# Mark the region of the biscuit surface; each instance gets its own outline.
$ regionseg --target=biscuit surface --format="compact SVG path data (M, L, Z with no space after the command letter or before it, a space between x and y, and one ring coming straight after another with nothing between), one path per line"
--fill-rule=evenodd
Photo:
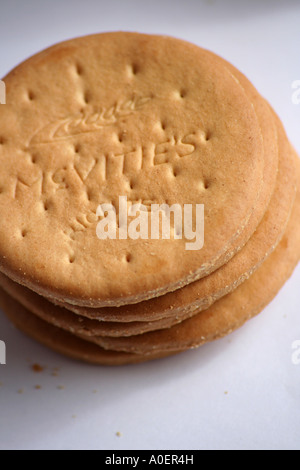
M157 359L169 356L170 352L154 353L146 356L142 355L113 351L108 351L92 343L83 340L61 329L49 324L32 314L13 298L0 288L0 306L5 312L7 316L17 328L35 340L57 352L73 359L79 360L96 365L111 366L115 366L140 363L152 359Z
M256 231L243 249L224 266L212 274L181 289L162 297L126 307L94 309L74 308L77 316L67 309L56 306L51 302L28 289L11 281L5 275L0 275L0 286L26 308L46 321L75 334L90 336L108 336L115 337L130 336L170 327L204 310L216 301L238 287L243 282L252 275L272 252L281 239L288 223L295 198L297 181L297 174L295 170L295 159L283 128L276 116L271 116L276 124L278 134L279 166L278 176L275 190L263 219ZM123 318L128 320L130 313L136 315L136 322L121 322L107 321L111 313L112 320L116 314L119 319ZM163 312L165 307L166 315L159 320L146 322L145 318L152 313ZM106 321L97 321L97 314L100 319L104 317ZM83 316L79 314L82 310Z
M152 354L157 351L161 353L198 347L208 342L215 340L228 334L240 327L247 321L262 311L273 299L291 275L300 259L300 193L298 193L291 217L285 234L277 248L253 275L230 294L220 299L208 309L181 323L171 328L152 332L128 338L89 338L89 340L109 350L115 350L140 354Z
M174 290L208 274L219 267L241 247L251 235L245 231L244 239L232 250L236 238L242 234L255 210L263 182L264 153L261 131L254 109L243 88L227 69L197 47L172 38L123 33L113 33L80 38L57 45L37 55L20 65L4 79L7 86L7 105L0 109L1 144L0 207L0 270L16 281L52 298L92 307L133 303ZM113 203L118 214L118 198L121 194L126 196L130 204L142 202L148 209L152 203L205 204L205 242L203 250L190 252L185 249L186 240L99 240L96 235L97 208L100 203Z
M115 308L101 308L101 309L81 307L63 301L60 305L78 314L93 319L112 322L153 322L170 317L169 327L174 323L174 318L187 318L197 309L206 308L223 295L227 294L248 276L249 272L253 271L270 251L278 242L286 223L292 205L295 192L295 182L296 178L290 156L289 144L284 130L275 113L244 76L229 64L225 64L238 77L254 105L262 131L265 161L264 170L263 187L259 198L260 206L251 217L247 230L252 234L254 227L258 227L261 217L266 214L266 210L275 189L272 205L268 209L269 214L264 224L260 224L259 233L260 241L252 240L248 247L211 275L164 296L136 304ZM280 174L278 174L278 162L280 152ZM255 248L258 242L260 249ZM133 325L132 330L137 327ZM255 233L255 237L259 234Z
M56 351L70 357L94 364L111 366L137 363L169 356L214 340L230 333L241 326L248 320L259 313L275 296L292 273L300 258L300 233L298 221L300 220L300 195L298 194L293 213L286 233L279 246L256 273L233 293L223 298L210 309L185 322L178 326L165 331L155 332L137 337L135 342L131 342L130 348L127 340L123 339L123 345L118 344L116 351L106 345L107 349L73 335L42 320L31 313L0 288L0 305L15 326L36 340ZM107 341L113 348L115 344L112 339Z

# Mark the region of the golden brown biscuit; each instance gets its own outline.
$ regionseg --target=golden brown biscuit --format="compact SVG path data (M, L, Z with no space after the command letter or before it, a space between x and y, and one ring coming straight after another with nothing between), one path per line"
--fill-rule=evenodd
M209 274L222 265L242 247L251 235L246 229L251 215L256 211L263 180L264 153L261 132L255 111L244 90L232 74L211 55L195 46L173 38L124 33L110 33L75 39L55 46L27 60L5 77L8 104L0 109L1 146L0 205L0 269L6 275L37 292L60 300L94 307L138 302L179 288ZM99 240L96 235L96 209L101 202L112 202L118 212L118 197L123 194L132 202L180 204L205 204L205 243L203 249L194 252L186 250L186 240Z
M211 341L230 333L262 310L274 297L290 276L300 258L300 197L298 193L293 213L286 233L279 246L255 274L235 291L217 302L214 306L180 325L171 329L138 336L133 349L147 351L142 354L105 350L97 345L81 339L47 323L32 314L1 289L0 290L0 305L15 326L30 336L54 350L70 357L92 363L106 365L117 365L135 363L168 356L190 348L198 347L206 342Z
M81 339L40 319L37 316L33 315L14 299L8 295L5 291L0 288L0 308L4 310L7 316L16 327L32 338L55 351L71 358L98 365L110 366L114 366L139 363L152 359L156 359L169 356L170 352L164 353L155 353L149 356L141 356L137 354L125 353L113 351L107 351L96 345Z
M281 239L290 215L296 192L297 175L295 171L289 143L282 125L274 113L274 117L278 131L278 143L280 156L278 177L274 193L267 211L263 220L245 247L233 258L221 268L210 275L175 292L143 303L116 308L91 309L72 306L65 303L64 306L78 314L93 319L124 322L128 321L157 320L168 317L171 321L170 327L176 318L180 321L191 316L196 312L207 308L220 298L234 289L249 276L272 251Z
M169 327L181 321L181 318L167 318L151 322L134 322L124 323L93 320L76 314L62 307L57 306L42 296L39 295L27 288L13 281L0 272L0 285L3 290L20 304L43 320L47 322L72 333L76 333L80 335L97 336L101 335L106 336L130 336Z
M130 336L170 327L194 315L227 293L226 287L220 288L225 283L233 289L248 278L270 254L280 241L286 228L295 198L297 181L293 155L282 127L278 121L280 158L279 163L278 181L268 209L262 222L246 246L226 265L218 271L194 284L168 295L173 297L173 315L154 322L132 322L128 323L104 322L93 320L73 314L64 308L57 306L26 288L11 281L4 275L0 275L0 286L26 308L37 315L42 319L73 333L85 336ZM162 297L142 304L152 304L160 299L162 303L166 300ZM135 308L143 313L143 306L138 304L129 308ZM205 293L208 299L206 303L200 299ZM210 287L210 292L205 290L206 285ZM181 299L185 299L186 303L182 306ZM180 302L176 304L176 296ZM119 309L124 310L125 306Z
M185 316L201 306L199 296L195 305L194 302L198 291L198 296L202 294L201 304L206 308L220 296L229 293L239 282L239 275L242 282L244 273L237 272L233 285L229 283L227 277L227 270L224 270L224 277L220 281L217 274L215 283L209 282L210 289L205 286L205 280L191 284L186 287L159 298L155 298L138 304L125 306L120 308L109 308L93 309L81 307L64 302L53 302L78 314L93 319L98 319L104 321L133 322L140 321L156 321L170 317L175 318L180 312ZM239 72L231 66L231 71L235 72L253 103L262 131L265 162L263 179L264 183L259 199L259 208L252 216L246 229L250 234L257 227L264 214L275 186L278 169L278 133L275 120L269 105L265 102L247 79ZM231 263L230 268L234 278L235 263ZM230 63L225 65L230 67Z
M275 295L290 275L300 256L300 194L294 203L300 169L279 119L246 78L230 64L210 52L172 38L126 33L111 33L80 38L59 44L33 57L19 66L6 77L9 107L0 109L0 159L3 169L0 179L0 235L3 241L0 247L0 286L0 304L17 327L50 347L69 356L99 364L114 365L140 362L165 356L195 347L228 334L260 311ZM122 226L118 197L125 194L130 204L143 203L149 222L151 203L205 204L205 242L203 250L186 251L186 240L96 240L97 204L113 202L117 214L118 230Z
M115 350L140 354L148 354L168 352L198 347L210 341L223 337L241 326L248 320L262 311L273 299L284 284L288 280L300 259L300 193L299 191L287 230L280 244L270 256L252 276L242 284L233 292L218 301L208 309L174 327L128 338L110 338L106 337L96 338L89 337L88 340L110 350Z

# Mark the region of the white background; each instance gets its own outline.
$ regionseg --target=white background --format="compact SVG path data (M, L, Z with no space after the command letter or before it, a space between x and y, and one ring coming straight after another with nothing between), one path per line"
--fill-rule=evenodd
M300 298L299 294L300 270L299 266L292 278L264 313L227 338L172 358L136 366L105 368L84 365L64 358L35 343L15 330L0 312L0 338L7 344L7 366L0 365L0 449L275 449L300 449L300 366L292 363L292 343L300 338ZM278 112L295 147L300 153L300 106L292 103L292 83L300 78L300 2L296 0L243 1L205 0L102 0L26 1L0 0L0 77L4 75L19 62L53 43L79 35L112 30L125 30L173 35L201 45L223 56L243 71ZM29 366L36 361L47 368L40 374L33 373ZM53 368L59 368L58 376L52 376Z

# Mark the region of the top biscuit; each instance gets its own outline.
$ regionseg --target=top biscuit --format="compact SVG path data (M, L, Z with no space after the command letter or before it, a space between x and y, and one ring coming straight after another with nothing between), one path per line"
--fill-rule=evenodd
M177 289L209 274L221 266L243 246L251 235L245 228L256 206L263 182L264 155L261 131L255 111L245 92L233 75L210 54L191 44L172 38L129 33L108 33L74 39L54 46L25 61L4 78L7 90L6 105L0 107L0 160L1 164L0 187L0 270L16 281L47 297L84 306L99 307L139 302ZM186 239L155 240L149 239L99 240L96 234L97 208L101 203L112 203L118 212L119 196L126 196L129 204L142 203L149 209L152 204L205 204L205 244L199 251L186 251ZM238 236L241 241L238 247L235 241Z

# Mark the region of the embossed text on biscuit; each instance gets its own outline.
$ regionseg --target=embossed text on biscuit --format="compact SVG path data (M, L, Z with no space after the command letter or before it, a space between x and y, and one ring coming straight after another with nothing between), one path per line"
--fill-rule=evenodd
M122 117L130 114L142 108L151 98L142 96L133 96L133 98L125 101L120 102L108 108L103 107L94 112L84 111L76 115L67 116L54 122L51 122L37 132L32 138L29 145L35 145L48 143L53 143L57 141L69 139L79 135L98 131L103 128L114 124Z

